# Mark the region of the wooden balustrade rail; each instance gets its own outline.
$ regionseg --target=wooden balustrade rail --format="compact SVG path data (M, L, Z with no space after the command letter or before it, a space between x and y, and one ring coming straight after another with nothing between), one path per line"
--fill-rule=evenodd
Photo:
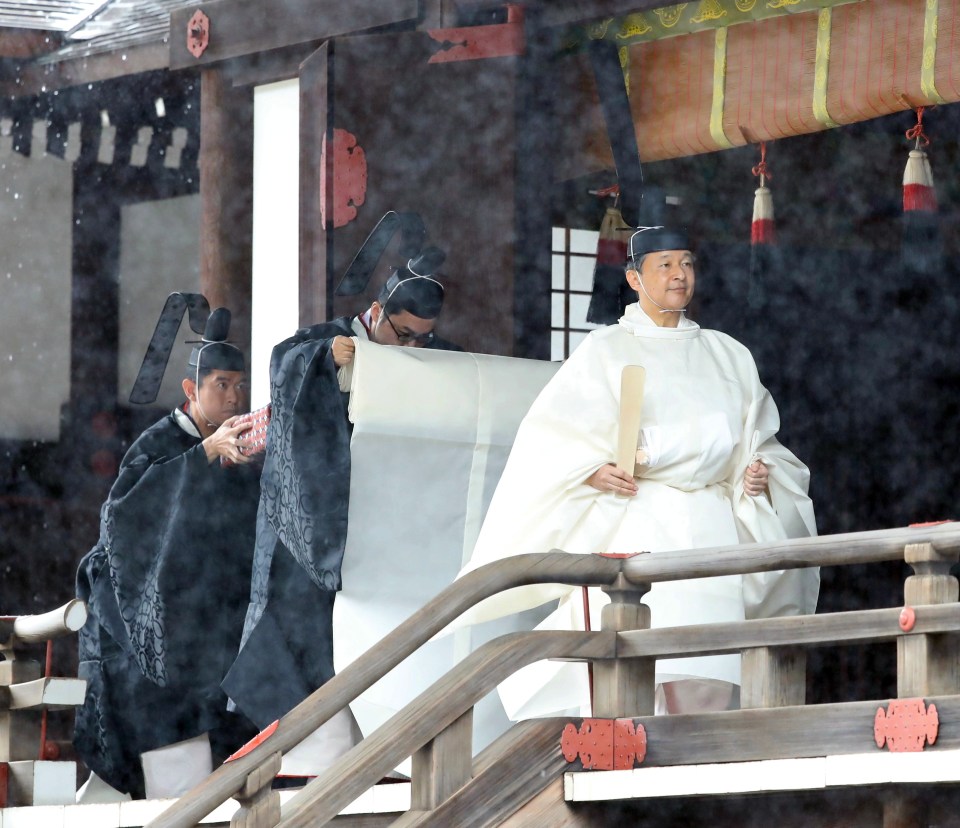
M285 806L283 819L277 824L285 828L302 828L324 824L392 769L472 708L475 703L520 668L543 658L569 658L582 659L613 658L615 651L615 633L550 631L508 634L483 645L460 662L438 682L411 702L385 726L378 729L341 759L338 764L313 780ZM462 742L466 751L471 751L471 739Z
M245 756L220 768L151 823L151 828L184 828L195 824L244 785L249 774L270 760L277 751L287 752L462 613L485 598L516 586L545 583L609 587L625 579L634 584L796 568L902 560L907 545L927 545L950 556L960 551L960 523L941 524L757 544L661 553L618 559L553 552L512 557L478 569L446 588L424 607L285 716L270 739ZM486 661L493 648L506 646L500 638L473 654L409 707L429 705L431 721L413 724L407 709L399 713L389 734L378 731L353 750L337 768L319 777L291 802L282 826L323 824L313 809L321 798L346 805L400 760L413 754L507 675ZM675 629L639 633L547 634L520 634L522 656L498 651L512 672L524 663L559 656L556 647L580 649L578 658L603 661L620 655L647 656L655 633L661 635L659 647L666 652L668 636L678 634ZM889 624L896 610L879 610L887 616L845 612L839 622L831 619L820 626L808 626L815 617L753 621L734 625L745 638L735 647L769 646L807 628L809 636L821 635L823 641L858 636L851 626L863 620L877 637L898 637ZM929 615L924 607L921 633L955 629L957 621L953 614ZM766 624L775 634L775 642L766 641L760 632ZM479 665L483 667L472 679L464 672ZM447 712L434 720L439 705ZM474 701L460 703L457 693ZM603 653L588 651L599 646ZM324 813L334 806L324 804Z
M84 625L87 617L86 605L78 599L73 599L57 609L38 615L17 616L0 618L0 646L14 639L24 644L42 643L48 640L75 633Z
M663 657L689 657L738 652L745 649L760 647L807 647L828 644L851 645L894 641L907 634L899 625L901 608L890 608L807 616L795 616L734 622L619 632L616 658ZM917 621L908 634L913 635L960 632L960 603L914 607Z
M761 544L750 544L633 556L625 560L623 570L625 577L632 582L655 582L819 566L840 566L897 560L903 561L905 546L930 543L944 555L960 552L960 522L947 522L923 526L831 535Z

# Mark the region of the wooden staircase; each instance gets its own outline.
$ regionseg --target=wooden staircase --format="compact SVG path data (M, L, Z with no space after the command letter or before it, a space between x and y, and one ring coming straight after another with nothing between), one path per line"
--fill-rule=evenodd
M190 827L231 796L241 803L230 825L254 828L325 826L508 826L711 825L882 825L886 828L952 824L958 775L960 743L960 608L957 579L949 574L960 553L960 524L947 524L618 559L555 552L515 557L477 570L454 584L281 720L275 732L253 751L222 767L148 825L158 828ZM281 756L461 613L491 594L522 584L551 582L602 586L612 597L600 632L516 632L480 647L330 769L284 803L270 786ZM859 564L905 559L915 571L905 584L906 607L649 630L638 600L653 581L819 566ZM624 763L624 741L603 747L613 758L610 770L585 770L596 761L591 748L569 760L570 728L579 729L584 720L550 719L523 721L476 757L471 756L472 706L514 670L543 658L581 659L594 663L594 712L600 720L619 720L647 737L643 761ZM894 641L898 649L898 695L908 712L889 699L805 706L805 652L812 646ZM653 717L653 662L661 656L742 652L741 710L695 715ZM409 809L402 814L346 815L343 811L403 759L413 756Z

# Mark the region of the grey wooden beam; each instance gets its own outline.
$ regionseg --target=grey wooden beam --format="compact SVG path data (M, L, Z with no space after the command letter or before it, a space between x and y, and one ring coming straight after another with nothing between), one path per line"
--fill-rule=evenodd
M941 524L851 533L787 540L762 544L744 544L718 548L637 555L624 561L624 575L633 582L681 580L722 575L819 566L839 566L895 560L903 560L905 547L909 544L928 543L945 555L960 549L960 522L948 522Z
M134 47L122 50L123 57L117 52L72 58L53 64L22 63L14 73L17 80L0 81L0 95L20 97L38 94L42 92L90 83L94 83L151 71L166 69L169 63L169 51L166 44L157 43Z
M643 725L647 736L647 753L643 763L645 767L792 758L801 758L880 751L874 739L874 723L877 711L887 701L865 701L818 705L755 709L715 713L634 718L635 723ZM939 732L935 744L925 748L925 752L960 748L960 696L926 697L925 702L936 706L939 718ZM573 723L578 726L581 720L574 718Z
M214 0L171 13L170 32L170 68L200 67L235 57L366 31L392 25L417 22L420 14L419 0L352 0L348 3L337 0L272 0ZM189 22L198 9L209 17L209 44L201 56L196 58L188 49L187 35Z
M935 633L960 632L960 603L946 605L915 606L916 626L908 633L899 627L900 609L896 608L753 620L749 621L662 628L618 633L617 657L684 656L729 653L754 647L811 646L830 644L862 644L896 640L900 638Z
M409 811L393 824L393 828L478 828L501 824L502 820L533 799L544 789L554 787L568 766L559 748L559 736L568 720L559 717L521 721L484 750L474 761L473 780L432 811ZM564 800L561 788L558 799Z

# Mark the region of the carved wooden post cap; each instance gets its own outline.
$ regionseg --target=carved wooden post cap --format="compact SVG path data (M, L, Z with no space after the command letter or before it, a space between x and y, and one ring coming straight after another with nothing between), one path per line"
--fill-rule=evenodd
M946 564L946 570L960 559L960 553L956 550L940 550L931 543L919 543L915 544L907 544L904 549L904 560L916 569L916 565L929 564Z

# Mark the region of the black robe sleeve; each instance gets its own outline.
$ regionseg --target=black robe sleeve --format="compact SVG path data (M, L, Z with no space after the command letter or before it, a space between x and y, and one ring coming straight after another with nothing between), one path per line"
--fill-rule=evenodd
M349 431L345 394L341 393L331 350L333 337L353 335L348 318L303 329L275 347L271 360L271 416L265 457L250 596L240 652L221 685L234 705L262 729L280 717L333 676L332 611L335 594L341 585L340 569L346 538L350 477Z
M274 348L271 360L271 415L264 466L251 595L241 650L222 685L236 706L262 729L279 718L334 675L332 621L335 594L341 587L341 565L346 541L350 486L350 425L347 418L347 394L341 393L331 349L334 336L354 336L350 318L342 318L301 330ZM429 347L458 350L451 342L436 341Z
M340 588L340 569L346 536L350 472L349 433L345 404L330 349L335 335L353 335L348 324L338 321L305 329L276 346L271 356L271 417L263 472L258 535L264 522L319 588L336 591Z
M171 415L143 433L124 457L119 476L101 510L100 541L79 565L76 594L88 603L89 618L80 638L80 675L88 681L88 696L76 719L75 744L83 761L116 788L140 792L139 753L203 733L232 727L236 717L226 716L226 698L219 685L238 648L250 582L259 489L258 470L248 466L226 468L208 462L199 438L186 433ZM235 750L249 734L249 726L235 737L225 736Z

